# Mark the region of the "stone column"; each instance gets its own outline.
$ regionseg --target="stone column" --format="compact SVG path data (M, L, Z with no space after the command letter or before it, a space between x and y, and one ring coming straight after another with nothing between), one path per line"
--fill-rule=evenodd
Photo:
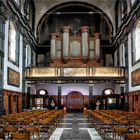
M69 51L69 39L70 27L68 26L64 26L63 29L63 40L62 38L63 42L62 44L63 46L63 57L64 63L67 63Z
M89 88L89 108L92 109L93 107L92 102L92 98L93 92L92 94L93 90L93 85L94 87L93 81L90 82L89 80L89 86L88 84Z
M31 90L31 87L27 87L27 94L25 104L26 102L25 107L26 105L26 109L31 109L32 105Z
M4 74L3 70L1 71L0 72L0 116L5 114L6 112L5 107L4 109L4 104L5 100L4 99L4 91L3 87L4 83ZM5 25L5 23L8 18L8 9L7 9L5 1L0 0L0 16L2 21L3 19L3 23L4 25L2 25L3 27L2 28L6 27L5 26ZM1 52L1 57L3 58L4 56L4 52ZM3 64L4 63L4 59L1 60L3 60ZM3 34L4 36L4 33Z
M57 84L58 90L58 109L61 109L61 83L59 83Z
M82 52L83 62L85 63L87 61L88 55L88 45L89 47L88 42L88 36L89 30L88 26L84 26L81 28L82 36Z
M94 34L95 38L95 47L96 49L95 48L96 52L96 59L100 59L100 33L96 33Z

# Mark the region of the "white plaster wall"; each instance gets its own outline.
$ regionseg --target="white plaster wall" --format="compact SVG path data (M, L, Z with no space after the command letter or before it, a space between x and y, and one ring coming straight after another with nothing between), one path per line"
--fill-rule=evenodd
M114 93L117 94L121 94L120 87L120 85L118 84L115 85Z
M98 83L100 84L95 84L93 88L93 95L102 95L102 93L105 89L110 88L113 90L114 90L114 94L116 94L115 91L115 85L114 84L104 83Z
M62 94L65 95L66 95L72 91L78 91L82 93L84 95L89 95L89 89L88 84L77 84L79 83L75 84L77 83L73 83L71 84L64 84L62 87Z
M6 89L19 92L22 92L22 72L23 72L22 68L23 54L22 56L23 50L22 51L23 45L23 39L21 34L20 37L20 50L19 63L19 67L16 67L18 66L12 64L12 63L8 61L8 33L9 21L6 21L5 28L5 40L4 53L5 51L4 60L4 74L5 72L4 77L4 83L3 88ZM20 73L20 86L18 87L12 86L7 84L8 79L7 75L8 67Z
M132 53L132 48L131 43L132 45L131 37L132 33L131 32L128 36L128 51L129 65L128 73L129 77L128 75L129 79L128 78L129 82L129 92L132 91L140 90L140 85L132 87L131 82L132 81L131 77L131 73L135 70L139 68L140 68L140 63L137 63L137 64L133 66L132 63L132 56L131 51Z
M40 84L32 85L31 88L31 92L32 94L36 94L36 91L40 89L46 89L47 90L49 95L58 95L58 88L56 84L48 83L44 84Z
M63 84L61 88L61 91L62 95L66 95L72 91L78 91L82 93L84 95L89 95L89 86L88 84L76 83L70 83L66 84ZM47 84L42 84L32 85L31 90L31 94L36 94L36 91L40 89L45 89L47 90L49 95L58 95L58 89L57 84L45 83ZM93 95L102 95L102 92L107 88L112 88L110 89L114 90L114 94L120 94L120 87L117 85L104 83L100 83L98 84L94 84L93 89Z

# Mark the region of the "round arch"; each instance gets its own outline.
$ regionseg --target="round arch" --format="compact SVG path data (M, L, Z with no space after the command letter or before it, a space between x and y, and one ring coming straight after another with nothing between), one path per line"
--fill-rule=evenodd
M69 93L68 94L66 97L66 107L69 109L82 109L84 106L84 95L81 93L77 91L72 91Z
M102 95L110 95L114 94L114 92L111 88L107 88L103 90Z
M133 51L132 56L133 60L132 58L133 63L135 63L139 61L140 59L140 54L139 56L140 51L139 47L140 48L139 40L140 28L140 18L138 18L135 23L133 27L133 33L132 31L133 36L132 34L133 38L132 36L133 40L131 41L133 42L132 49L133 50L132 53Z
M55 15L61 16L63 11L64 12L65 12L65 17L67 17L68 11L66 11L66 9L69 9L70 12L70 7L77 7L79 8L75 8L77 13L81 11L76 10L79 9L81 6L82 11L84 11L87 15L91 17L93 15L95 15L97 19L100 18L104 21L105 21L109 30L109 35L112 36L113 36L114 28L113 30L113 25L110 19L102 10L97 7L94 6L87 3L81 2L68 2L66 3L60 4L54 7L53 7L44 13L40 19L37 25L36 32L38 36L38 38L40 37L44 37L44 36L48 38L49 40L49 36L47 35L48 29L46 28L48 23L49 23L49 18ZM96 18L95 20L91 22L91 23L95 22L96 24ZM46 30L45 31L43 30L42 29L42 28L44 29L44 26ZM44 41L45 40L41 41L44 42ZM96 29L99 30L101 29ZM43 31L44 31L44 33L42 32ZM88 21L87 23L89 23ZM65 8L65 11L64 10Z

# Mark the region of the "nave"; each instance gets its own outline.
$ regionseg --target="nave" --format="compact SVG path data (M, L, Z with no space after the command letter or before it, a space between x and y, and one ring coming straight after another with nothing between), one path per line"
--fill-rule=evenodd
M58 126L50 137L49 140L102 140L102 138L95 129L91 127L91 123L89 123L88 118L87 116L82 113L68 113L70 114L66 114L62 120L62 121L59 126L59 128Z
M85 110L82 112L67 112L64 110L30 110L30 111L13 114L4 115L0 117L0 139L9 140L20 140L18 139L27 140L140 140L140 115L133 112L129 112L121 110L117 110L115 109L113 110Z

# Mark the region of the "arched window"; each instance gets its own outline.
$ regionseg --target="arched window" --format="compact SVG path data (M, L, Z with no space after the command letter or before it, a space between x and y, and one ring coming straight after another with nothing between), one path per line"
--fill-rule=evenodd
M9 44L9 48L7 49L9 49L8 56L9 60L16 64L19 64L19 33L16 29L14 23L11 21L10 20L9 27L9 41L8 39Z
M20 0L15 0L15 1L19 7L20 4Z
M108 88L104 90L102 94L103 95L109 95L113 94L113 90L109 88Z
M132 59L133 63L139 60L140 58L140 54L139 56L140 52L140 20L139 20L136 25L133 33L133 47L132 51L133 50L132 55L133 61Z
M27 19L29 20L30 16L29 18L29 11L30 13L29 8L29 0L25 0L24 5L24 14L25 14Z
M136 0L131 0L131 4L133 5L135 1Z

